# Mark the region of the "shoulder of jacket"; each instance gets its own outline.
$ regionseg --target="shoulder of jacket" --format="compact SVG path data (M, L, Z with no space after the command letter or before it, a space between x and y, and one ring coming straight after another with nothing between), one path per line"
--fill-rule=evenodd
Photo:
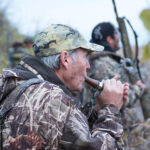
M30 86L27 91L27 93L31 93L31 91L38 96L40 95L40 96L44 98L42 99L46 99L48 96L50 100L54 102L52 103L60 103L64 105L66 105L70 107L74 105L73 99L62 90L59 86L54 84L47 81L42 81L44 82L34 85Z

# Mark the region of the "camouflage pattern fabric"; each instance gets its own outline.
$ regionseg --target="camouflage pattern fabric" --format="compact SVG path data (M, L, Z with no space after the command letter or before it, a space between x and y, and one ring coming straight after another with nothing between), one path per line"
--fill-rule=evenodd
M144 85L145 83L147 88L145 90L141 100L142 105L145 118L147 119L150 118L150 77L149 72L150 74L149 69L149 61L145 62L145 64L141 65L140 69L141 68L142 77L144 81Z
M149 150L150 148L150 119L148 119L143 123L141 123L137 125L137 126L133 128L130 134L133 135L128 139L130 142L130 149L133 150Z
M127 82L130 83L130 88L129 95L124 112L124 128L125 130L124 139L126 143L126 147L127 149L140 150L149 150L150 148L149 141L149 137L147 138L138 131L136 129L138 129L143 122L145 121L144 117L143 110L141 103L141 99L143 92L140 87L134 84L132 84L128 75L128 70L135 69L131 66L123 66L123 64L119 63L119 61L114 59L111 55L105 55L100 57L100 56L95 59L90 60L91 66L91 68L88 74L91 77L98 80L108 79L113 77L117 75L119 79L123 82ZM90 86L86 85L85 86L83 93L83 97L82 104L84 105L88 102L94 101L91 99L93 93L91 92L92 90ZM140 143L138 147L138 140L136 140L136 133L138 132L138 139L144 140L143 141L141 145ZM134 74L134 78L137 79L137 77L135 77L136 73L132 73ZM144 145L144 148L142 148L142 144ZM147 130L147 128L145 125L145 129ZM149 129L149 124L148 126L148 131ZM112 55L114 55L113 52Z
M24 74L20 73L19 69L5 69L3 72L3 76L1 76L1 89L5 95L3 101L5 101L7 97L16 86L23 82L23 77L25 80L25 71L31 76L33 74L41 79L43 78L43 82L35 85L32 85L26 89L24 93L20 97L18 101L7 115L4 121L3 132L3 149L6 150L34 150L57 150L88 150L86 149L95 150L124 150L122 141L123 129L121 123L121 118L119 110L115 106L111 105L105 105L98 113L98 118L94 124L93 122L93 127L90 131L87 120L83 113L75 106L73 98L65 93L61 85L57 85L50 82L44 80L43 74L37 74L42 70L35 70L35 67L29 66L28 60L27 62L21 63L25 66L20 65L21 69L24 73ZM51 81L57 78L53 76ZM4 91L6 90L9 89L9 93ZM23 70L24 66L26 70ZM61 83L58 80L57 83Z
M101 51L104 49L103 46L98 45L87 42L78 31L68 26L59 24L53 24L47 28L42 32L38 34L35 40L33 47L34 51L36 55L41 57L44 56L48 56L60 53L60 52L65 51L71 50L79 48L83 48L90 51Z

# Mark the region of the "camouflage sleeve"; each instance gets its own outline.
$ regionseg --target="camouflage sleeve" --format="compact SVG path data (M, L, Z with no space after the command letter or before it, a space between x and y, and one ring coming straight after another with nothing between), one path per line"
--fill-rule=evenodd
M123 141L122 143L123 128L121 124L121 119L119 111L115 106L111 105L105 105L98 113L98 118L94 124L92 130L90 131L86 118L78 109L74 108L71 112L67 122L66 123L64 130L63 137L61 138L60 145L61 148L67 150L88 150L86 149L95 150L123 150Z
M139 97L140 99L143 93L143 91L141 87L137 85L130 85L129 95L128 98L127 102L127 106L131 106L137 101L135 100L139 100Z

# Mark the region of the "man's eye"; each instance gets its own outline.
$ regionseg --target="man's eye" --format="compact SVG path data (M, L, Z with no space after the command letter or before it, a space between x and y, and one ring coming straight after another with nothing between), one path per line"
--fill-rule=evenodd
M86 58L89 59L89 55L87 55Z

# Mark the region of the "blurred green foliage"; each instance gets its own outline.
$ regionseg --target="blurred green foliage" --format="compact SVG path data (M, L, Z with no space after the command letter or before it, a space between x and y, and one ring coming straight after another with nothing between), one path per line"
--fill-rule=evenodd
M140 15L141 20L143 21L144 25L149 32L150 32L150 9L146 9L142 11Z
M4 10L0 10L0 73L3 67L4 68L9 67L8 56L8 49L14 41L22 41L24 39L24 35L20 35L17 29L11 25L11 23L7 20L5 11Z
M150 9L146 9L142 11L140 15L141 20L142 20L145 27L149 32L150 34ZM142 58L142 62L144 62L149 59L150 59L150 42L148 42L148 43L144 48L143 57Z
M144 62L148 60L149 58L150 60L150 41L144 48L143 57L142 58L142 62Z

